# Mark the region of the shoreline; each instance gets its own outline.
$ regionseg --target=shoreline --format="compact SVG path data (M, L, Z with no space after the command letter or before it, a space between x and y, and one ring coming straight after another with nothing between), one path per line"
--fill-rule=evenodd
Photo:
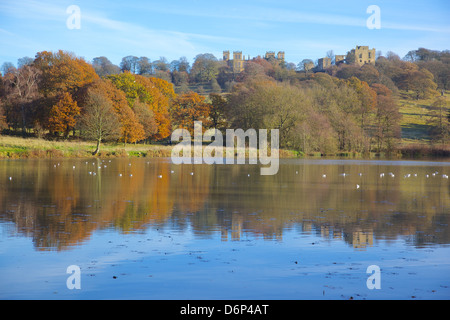
M143 157L148 158L171 157L172 148L176 145L150 144L129 144L125 145L121 143L105 143L101 145L100 152L95 156L92 154L95 149L95 144L83 141L52 141L36 138L27 138L8 136L0 136L0 160L15 159L35 159L86 158L130 158ZM324 154L320 152L314 152L304 153L293 150L283 149L279 149L279 158L282 159L339 159L382 160L419 159L430 160L450 158L450 146L436 146L425 144L409 144L398 147L390 154L375 152L371 152L367 154L356 152L338 152L331 154Z

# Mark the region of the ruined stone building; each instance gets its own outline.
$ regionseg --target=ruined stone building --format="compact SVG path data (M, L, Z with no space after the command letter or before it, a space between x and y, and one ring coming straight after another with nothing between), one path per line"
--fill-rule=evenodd
M354 54L355 58L355 63L359 65L359 66L363 66L365 64L375 64L376 57L376 53L375 48L371 49L370 50L368 46L357 46L356 48L351 50L351 53Z
M356 46L356 48L351 50L350 54L354 55L355 59L355 63L360 66L362 66L365 64L375 64L376 56L376 48L371 49L367 46ZM318 64L315 71L324 71L331 66L332 62L330 58L322 58L318 60ZM335 59L334 65L338 65L342 63L349 63L348 55L335 55Z
M335 55L335 65L339 65L341 63L345 63L346 59L346 55Z
M318 71L323 71L327 69L327 68L331 66L331 59L327 57L323 58L318 59L318 63L317 68Z
M239 73L243 71L245 67L245 61L251 60L249 55L247 60L246 60L242 53L242 51L234 51L233 53L233 57L234 58L230 59L230 51L223 51L223 61L227 62L228 66L231 68L234 73ZM284 62L285 58L285 54L283 51L279 51L276 56L274 51L267 51L264 57L267 60L273 59L277 60L281 62Z

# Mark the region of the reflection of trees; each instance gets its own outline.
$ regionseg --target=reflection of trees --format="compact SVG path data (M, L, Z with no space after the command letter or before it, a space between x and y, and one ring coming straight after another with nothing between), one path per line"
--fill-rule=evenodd
M276 176L259 176L259 166L249 165L172 165L169 161L114 159L110 161L94 159L89 161L58 160L16 161L3 162L0 168L0 220L13 222L19 232L32 237L36 247L65 249L87 239L97 229L113 227L123 232L132 232L150 227L158 228L166 225L175 229L185 229L190 225L195 235L204 236L220 233L223 240L238 240L244 234L271 239L282 239L283 233L287 228L315 234L325 239L340 239L360 249L371 246L376 239L394 240L399 236L405 236L412 244L420 246L429 243L450 243L450 236L448 231L450 200L448 182L436 177L427 179L427 168L414 167L419 177L403 178L405 174L412 173L408 167L378 167L342 165L283 165ZM395 180L387 174L393 170ZM384 178L378 177L381 172L386 173ZM344 172L348 173L346 177L340 176ZM356 190L356 184L362 185Z

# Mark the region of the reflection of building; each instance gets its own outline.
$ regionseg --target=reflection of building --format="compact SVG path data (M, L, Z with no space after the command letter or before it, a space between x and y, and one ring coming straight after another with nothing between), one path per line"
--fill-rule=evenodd
M373 231L364 231L358 230L353 232L352 237L352 243L354 248L357 249L364 249L368 246L372 246L373 244Z

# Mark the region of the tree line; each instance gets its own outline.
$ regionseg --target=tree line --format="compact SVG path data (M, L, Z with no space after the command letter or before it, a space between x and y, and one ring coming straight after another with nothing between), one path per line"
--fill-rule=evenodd
M3 63L0 81L0 127L5 133L31 135L47 138L80 138L96 142L95 155L99 152L101 141L118 141L126 144L168 140L173 129L182 127L192 131L194 121L202 121L205 128L280 129L280 146L306 152L332 153L346 151L367 152L391 151L401 136L399 104L399 91L409 92L414 99L432 99L431 134L437 142L448 144L450 133L450 118L444 92L450 89L450 51L439 52L421 48L410 52L402 59L394 53L379 54L375 65L367 64L361 67L351 63L333 65L324 72L311 72L302 67L302 62L297 65L277 60L258 57L246 61L244 71L235 74L227 64L208 53L197 55L192 66L185 57L169 62L164 57L152 62L146 57L127 56L123 58L119 66L114 65L105 57L95 57L91 63L72 53L60 50L56 52L43 51L36 54L34 59L25 57L18 60L17 68L11 63ZM205 92L203 86L208 87L210 92Z

